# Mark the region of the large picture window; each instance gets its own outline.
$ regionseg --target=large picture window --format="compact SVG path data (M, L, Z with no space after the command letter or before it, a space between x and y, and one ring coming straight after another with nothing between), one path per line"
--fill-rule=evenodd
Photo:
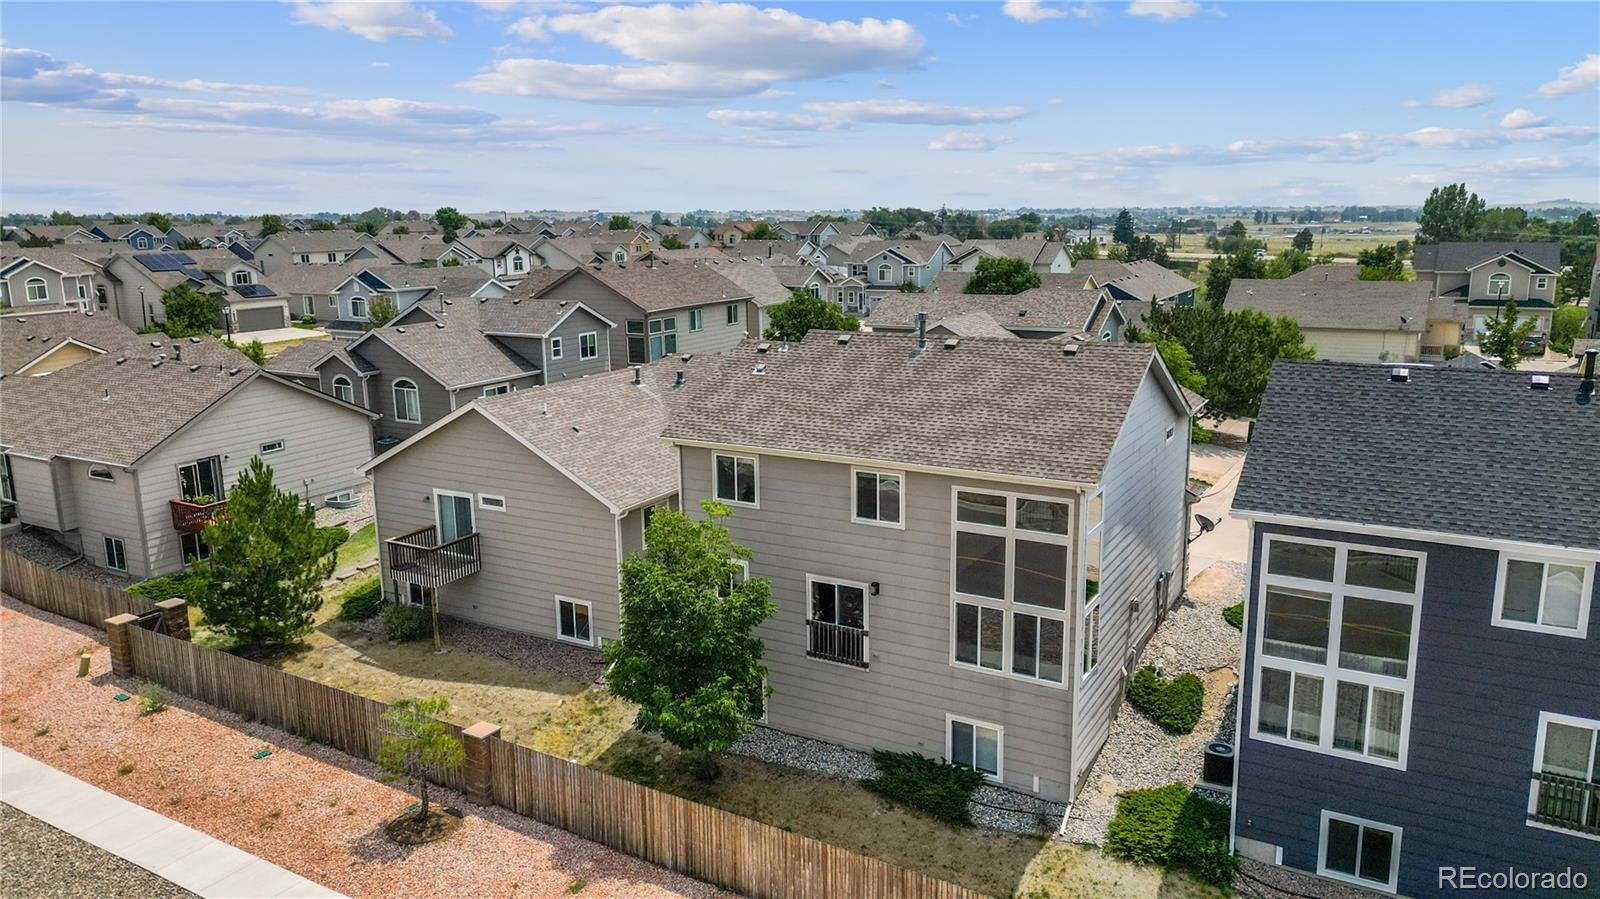
M957 488L954 492L952 591L952 663L972 669L1057 684L1064 684L1068 655L1066 636L1071 607L1072 563L1075 506L1069 498L1028 496Z
M649 343L649 361L655 361L665 356L674 354L677 350L676 335L676 317L667 317L660 319L653 319L648 321Z
M1252 624L1255 642L1253 737L1403 769L1413 679L1425 556L1420 553L1273 536L1265 538L1256 617Z

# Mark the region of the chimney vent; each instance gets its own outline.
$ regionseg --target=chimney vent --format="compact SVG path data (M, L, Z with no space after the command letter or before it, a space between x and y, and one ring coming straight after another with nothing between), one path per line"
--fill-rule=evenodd
M926 330L928 315L925 311L917 313L915 317L918 338L917 347L918 352L927 347Z
M1578 399L1579 404L1586 405L1591 402L1595 389L1597 364L1600 360L1600 349L1590 348L1585 351L1585 356L1580 368L1581 376Z
M681 370L676 373L674 387L682 387L685 382L685 372Z
M764 375L766 372L766 364L757 364L754 368L752 373L756 375Z
M1405 383L1409 381L1409 368L1397 367L1392 369L1389 378L1390 381L1396 383Z
M548 417L550 414L548 402L542 403L541 414L543 416Z
M642 367L639 365L632 366L633 372L633 385L641 385L641 371Z

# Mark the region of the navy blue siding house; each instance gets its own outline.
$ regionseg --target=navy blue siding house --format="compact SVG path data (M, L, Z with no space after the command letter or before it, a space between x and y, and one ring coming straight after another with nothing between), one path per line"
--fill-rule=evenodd
M1600 398L1593 398L1594 353L1585 362L1589 376L1282 361L1274 369L1233 509L1252 524L1237 750L1233 837L1239 855L1379 891L1408 895L1600 896L1600 464Z

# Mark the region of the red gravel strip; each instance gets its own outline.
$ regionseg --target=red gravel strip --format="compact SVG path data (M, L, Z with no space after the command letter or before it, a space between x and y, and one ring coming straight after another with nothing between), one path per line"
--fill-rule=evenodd
M186 698L170 696L171 709L140 717L137 698L114 702L117 692L135 693L141 681L111 676L102 633L5 597L0 602L0 742L95 785L168 816L351 897L719 896L714 888L498 808L478 809L454 791L432 790L435 801L468 813L459 831L437 844L403 848L386 840L381 826L413 799L407 791L377 782L378 767ZM77 654L92 646L90 677L76 678ZM267 746L272 755L256 761L250 755Z

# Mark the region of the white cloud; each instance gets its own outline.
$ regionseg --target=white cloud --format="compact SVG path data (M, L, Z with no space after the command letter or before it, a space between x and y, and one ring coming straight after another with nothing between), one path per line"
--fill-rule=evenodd
M386 69L391 68L391 63L384 61L376 61L369 63L369 67L377 69Z
M1501 179L1562 177L1567 176L1594 176L1600 173L1600 162L1592 157L1569 157L1546 155L1495 160L1462 168L1463 173Z
M767 111L723 109L715 109L707 112L708 118L719 123L742 128L781 131L826 131L847 129L849 124L821 116Z
M1409 186L1429 187L1441 183L1441 176L1430 174L1410 174L1398 177L1395 181L1399 184Z
M0 46L0 81L3 85L4 100L71 105L86 108L127 109L137 104L132 88L182 92L290 95L309 93L305 89L286 86L207 81L199 79L177 80L160 79L144 75L100 72L81 64L60 61L46 53L28 48Z
M1546 116L1536 114L1524 108L1519 107L1506 114L1500 122L1500 127L1507 129L1518 129L1547 124L1548 120Z
M1537 91L1539 95L1547 97L1558 97L1581 91L1600 88L1600 53L1593 53L1573 65L1562 68L1555 79L1540 86Z
M952 106L900 99L877 99L879 100L823 101L804 104L806 109L838 120L868 124L879 123L945 125L964 125L1013 121L1027 115L1031 110L1022 106Z
M448 40L454 36L453 30L440 21L436 13L399 0L382 0L376 3L365 0L325 0L321 2L295 0L290 18L297 24L310 25L336 31L346 31L371 41L383 42L396 38L412 38L436 40Z
M1126 11L1130 16L1151 17L1164 21L1171 21L1191 17L1202 11L1201 5L1193 0L1131 0Z
M1013 142L1014 138L1002 135L990 135L968 131L953 130L927 144L929 150L940 151L984 152L993 150L1002 145Z
M1485 105L1495 100L1495 94L1490 87L1480 84L1466 84L1458 87L1440 90L1427 100L1407 100L1404 105L1412 108L1424 106L1443 108L1471 108Z
M1067 14L1059 8L1044 6L1040 0L1005 0L1001 8L1002 13L1008 17L1022 22L1033 23L1050 19L1061 18Z
M906 21L874 19L822 21L781 9L759 9L748 4L700 4L689 6L617 6L547 18L529 33L571 34L614 49L642 65L576 64L533 58L506 58L457 85L468 90L608 103L648 105L690 104L758 94L780 82L818 79L858 71L911 68L924 49L924 37Z
M546 26L547 18L541 15L521 17L506 28L506 33L526 40L537 41L543 41L548 39L549 35Z

